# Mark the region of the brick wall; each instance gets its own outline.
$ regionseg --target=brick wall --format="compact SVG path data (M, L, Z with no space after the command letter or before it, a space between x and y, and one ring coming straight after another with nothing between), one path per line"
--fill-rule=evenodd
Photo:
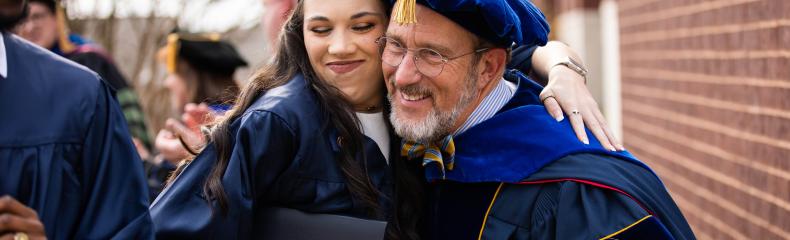
M790 0L622 0L618 2L620 31L623 121L624 139L627 148L649 164L660 175L700 239L790 239Z

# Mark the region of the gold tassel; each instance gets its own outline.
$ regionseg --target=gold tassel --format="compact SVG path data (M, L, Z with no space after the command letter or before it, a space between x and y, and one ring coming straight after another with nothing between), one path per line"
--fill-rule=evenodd
M218 33L208 33L204 35L206 36L205 37L211 41L216 42L220 41L221 37L222 36Z
M56 20L57 28L59 36L59 40L58 44L62 52L67 54L70 53L76 49L73 43L69 40L68 35L68 31L66 21L66 16L65 11L62 6L57 2L55 6L56 10Z
M396 3L394 15L395 22L401 24L410 24L417 23L416 14L416 0L400 0Z
M179 34L179 39L189 41L201 41L217 42L221 40L221 34L217 33L190 33L188 34Z
M170 33L167 38L166 55L166 68L169 73L174 73L176 72L178 53L180 47L179 40L179 35L175 33Z

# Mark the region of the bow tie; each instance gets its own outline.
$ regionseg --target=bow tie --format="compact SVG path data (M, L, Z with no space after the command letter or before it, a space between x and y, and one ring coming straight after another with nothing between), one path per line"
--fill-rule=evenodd
M404 141L402 145L401 155L411 160L414 159L422 159L422 165L425 166L431 163L435 163L438 164L443 177L446 169L449 170L453 170L455 148L451 134L439 142L435 142L427 143L411 141Z

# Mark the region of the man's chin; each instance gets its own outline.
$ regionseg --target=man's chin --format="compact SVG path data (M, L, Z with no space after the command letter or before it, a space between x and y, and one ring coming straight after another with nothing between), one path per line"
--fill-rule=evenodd
M403 112L399 112L401 113L397 115L397 121L405 125L413 126L422 125L425 121L425 115L420 116L416 114L403 114Z
M427 116L419 117L413 116L413 118L402 116L394 112L394 117L390 118L397 134L407 140L414 141L425 142L430 141L436 137L438 128L440 129L436 121L429 121Z

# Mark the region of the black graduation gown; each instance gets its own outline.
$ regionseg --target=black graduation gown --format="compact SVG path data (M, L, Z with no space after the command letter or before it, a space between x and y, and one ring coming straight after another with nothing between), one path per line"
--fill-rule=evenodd
M229 162L222 181L229 202L226 214L221 214L215 202L208 204L203 193L203 185L217 157L216 149L211 143L190 163L171 185L166 188L153 203L150 209L158 238L198 238L247 239L258 236L266 223L261 221L264 207L286 207L306 212L342 215L366 218L367 214L359 204L352 201L342 173L337 163L338 139L322 113L312 89L301 76L297 76L284 85L270 90L254 102L242 116L234 120L230 127L234 144ZM387 165L384 157L373 140L366 138L364 143L367 160L367 171L374 185L383 193L389 192ZM381 196L382 206L387 209L386 197Z
M10 195L24 204L36 210L45 227L47 237L51 239L107 239L111 238L136 239L152 237L152 228L148 212L147 187L144 180L141 160L136 152L120 109L114 98L113 93L97 75L87 69L10 34L3 32L8 63L8 75L6 79L0 78L0 195Z

